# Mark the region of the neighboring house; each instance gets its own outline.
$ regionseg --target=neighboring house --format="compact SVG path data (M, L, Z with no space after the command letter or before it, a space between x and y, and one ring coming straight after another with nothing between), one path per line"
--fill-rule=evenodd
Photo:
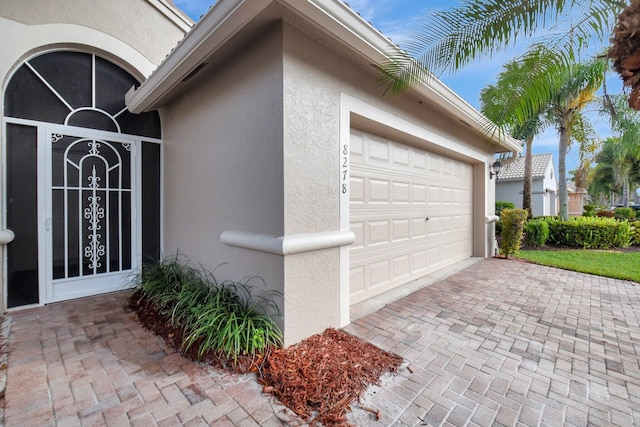
M557 189L557 183L552 154L541 154L532 156L532 216L554 216L558 214L556 193ZM496 200L512 202L517 208L522 208L523 200L524 172L525 157L518 157L511 163L501 168L496 185Z
M569 216L581 216L584 212L584 205L588 203L588 192L586 189L576 186L574 181L567 181L568 201L568 212Z
M336 0L219 0L172 50L163 43L152 54L137 46L133 36L123 53L92 42L109 37L101 20L76 25L79 35L72 28L26 47L4 46L16 51L5 67L4 92L14 91L14 70L39 62L40 53L69 48L103 56L141 78L153 67L149 62L140 70L128 62L144 55L157 61L160 52L169 54L144 83L126 93L126 107L105 120L80 115L70 123L49 125L48 111L62 108L53 101L34 110L44 110L42 119L7 118L7 156L15 163L32 164L30 178L20 182L32 195L28 209L41 206L43 212L31 226L27 254L39 253L38 304L76 296L89 280L96 282L85 292L108 292L125 272L138 266L143 256L180 253L215 270L222 278L262 277L269 288L282 292L283 327L287 346L327 327L348 325L350 306L467 258L491 256L493 224L486 222L494 209L494 187L488 171L496 153L522 149L514 139L491 141L483 116L435 78L400 96L384 96L374 64L380 64L399 49L344 3ZM19 237L12 219L23 214L9 202L6 226L16 232L16 239L6 247L9 254ZM54 171L51 180L34 171L46 171L59 158L69 171ZM25 154L13 151L14 139L39 147ZM157 28L138 14L126 13L143 30ZM153 13L157 4L171 6L160 0L138 1ZM55 83L83 76L68 69ZM20 179L19 172L4 171L10 183ZM104 170L131 173L130 180ZM69 2L91 14L84 2ZM8 22L25 32L19 18ZM36 182L47 189L35 196ZM21 101L5 95L5 105ZM131 79L116 77L124 85L132 86ZM79 171L85 172L84 183L77 184ZM72 41L86 32L95 37ZM160 24L170 27L173 21L165 17ZM59 16L57 22L69 22L69 16ZM9 298L14 291L9 277ZM107 180L114 189L101 187ZM102 217L111 212L110 223Z

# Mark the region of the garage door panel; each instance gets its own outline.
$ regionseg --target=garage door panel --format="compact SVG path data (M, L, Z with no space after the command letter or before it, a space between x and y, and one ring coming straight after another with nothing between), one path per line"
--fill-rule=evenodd
M409 240L411 236L410 231L410 222L408 218L403 219L392 220L392 229L391 242L399 242Z
M414 204L425 204L426 206L427 200L427 186L423 184L412 183L411 187L412 193L411 202Z
M349 149L350 157L355 158L364 158L364 141L365 135L361 133L352 133L350 138L350 142Z
M425 272L428 264L427 259L427 252L425 249L421 249L411 253L411 263L413 272L418 273Z
M357 153L351 155L351 182L355 184L350 190L350 216L351 228L356 236L356 241L350 250L351 278L351 302L356 303L430 273L449 264L471 256L472 169L470 165L377 136L354 130L356 137Z
M407 204L411 201L410 194L410 184L407 182L392 182L392 203L396 204L401 203Z
M365 246L371 246L385 244L389 243L389 220L379 220L377 221L370 221L366 223L365 228Z
M409 147L405 146L396 145L392 145L392 161L393 165L403 167L408 167L410 163L410 152Z
M427 221L422 217L417 218L411 218L411 237L415 239L423 237L426 237L427 233Z
M389 203L389 191L390 185L389 181L385 180L373 179L367 179L366 182L366 189L368 190L365 194L365 198L366 202L371 203Z
M430 185L428 188L429 188L428 198L427 203L432 205L436 205L439 206L441 201L441 190L439 186Z
M351 222L350 227L351 231L355 234L355 239L351 247L353 249L364 248L364 222Z
M353 176L349 179L350 187L350 202L352 205L356 203L364 204L365 200L365 179L361 177Z
M368 283L370 284L370 288L373 288L388 284L391 276L390 265L390 259L384 259L379 261L373 262L364 266L366 270L368 266Z
M404 255L393 257L392 270L392 278L397 279L402 278L409 275L411 273L410 264L410 257L409 253Z
M363 294L366 290L365 283L365 274L363 264L358 266L352 266L350 269L350 286L352 295L359 295Z
M389 153L389 145L385 139L369 135L368 142L365 148L365 153L369 154L365 156L369 160L375 163L388 163L390 158Z

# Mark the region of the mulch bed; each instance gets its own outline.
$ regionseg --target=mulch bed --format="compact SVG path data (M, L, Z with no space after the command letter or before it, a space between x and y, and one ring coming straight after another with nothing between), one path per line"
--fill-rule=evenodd
M335 329L328 329L321 334L315 335L302 342L285 349L275 350L267 359L259 381L265 386L263 391L272 393L285 405L305 419L310 419L312 424L321 423L326 426L347 424L346 412L350 409L350 404L359 399L370 385L379 383L380 378L383 374L396 372L403 360L400 356L382 350L375 346L356 337Z
M240 373L255 372L264 392L272 395L312 425L319 424L327 426L348 425L346 414L352 403L358 400L370 385L378 384L383 373L396 373L403 361L401 357L385 351L356 337L335 329L329 329L285 349L271 349L266 355L255 357L240 357L235 362L218 353L211 351L199 360L215 367ZM181 351L184 334L182 330L171 325L170 319L163 316L135 292L129 299L129 304L141 325L165 339L168 344L190 360L198 360L195 344L189 352ZM364 407L379 418L381 412Z

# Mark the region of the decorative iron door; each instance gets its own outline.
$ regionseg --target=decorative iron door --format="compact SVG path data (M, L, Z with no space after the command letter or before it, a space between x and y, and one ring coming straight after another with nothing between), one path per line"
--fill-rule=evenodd
M45 241L46 253L44 257L47 288L46 302L50 302L117 290L121 288L126 277L134 266L137 240L136 236L135 213L137 203L134 167L135 141L104 135L76 132L59 133L47 132L46 174L48 190L46 196Z

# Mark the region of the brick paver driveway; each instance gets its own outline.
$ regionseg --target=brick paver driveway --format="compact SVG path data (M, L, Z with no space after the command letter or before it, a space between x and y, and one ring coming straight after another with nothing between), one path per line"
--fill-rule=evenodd
M371 389L361 403L355 405L350 417L355 425L444 425L453 426L608 425L640 425L640 285L512 261L488 259L393 303L349 325L346 330L402 356L408 361L400 373ZM187 361L164 346L161 340L140 328L125 307L125 294L120 293L9 313L6 318L10 325L6 412L6 425L237 425L241 426L299 424L299 420L261 393L260 387L248 377L225 374ZM362 406L381 411L380 420Z
M409 367L366 401L367 407L384 409L380 425L396 421L398 425L507 426L566 425L583 426L640 425L640 284L604 278L513 261L487 259L431 286L423 289L351 324L345 329L409 360ZM354 413L354 420L372 423L361 413Z

